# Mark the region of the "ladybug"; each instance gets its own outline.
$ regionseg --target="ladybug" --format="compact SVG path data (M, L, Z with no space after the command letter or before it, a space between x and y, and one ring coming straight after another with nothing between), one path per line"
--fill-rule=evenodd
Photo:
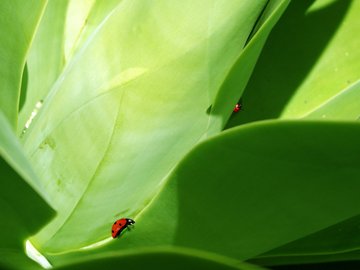
M135 221L129 218L122 218L117 220L116 220L112 226L112 236L113 238L117 238L121 233L121 232L129 226L133 225L135 222Z
M234 112L236 113L237 112L241 110L242 108L242 104L241 103L237 103L234 108L233 111Z

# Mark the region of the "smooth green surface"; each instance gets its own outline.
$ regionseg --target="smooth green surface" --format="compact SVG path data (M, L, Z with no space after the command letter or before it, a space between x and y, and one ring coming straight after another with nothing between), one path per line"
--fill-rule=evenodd
M17 133L19 134L23 131L25 124L28 120L37 102L44 99L46 95L50 90L52 84L60 73L65 64L65 59L63 51L64 45L62 41L64 35L66 8L68 4L69 0L64 0L56 1L48 1L35 36L27 58L28 78L28 85L24 105L19 114L19 120L17 128Z
M168 248L160 248L156 249L144 250L141 249L135 252L114 252L110 253L105 256L94 256L92 260L78 263L67 266L56 268L58 270L68 270L87 269L91 270L110 269L159 269L157 270L177 269L181 270L185 269L194 270L200 269L229 270L233 269L250 270L266 270L264 268L244 263L227 258L219 256L213 254L209 254L192 250Z
M358 191L360 184L360 170L358 163L359 143L355 143L360 133L360 126L356 124L305 122L271 122L256 124L230 131L198 146L181 164L173 173L165 189L142 216L138 223L139 228L126 239L126 246L137 245L152 245L159 241L164 241L163 237L171 244L195 247L242 259L247 259L280 245L294 240L359 214L360 209L353 206L360 205ZM114 242L114 246L123 247L122 242ZM339 143L339 137L344 140Z
M40 185L31 187L28 183L39 183L23 153L10 125L1 111L0 113L0 173L1 177L0 186L0 240L0 267L6 267L6 269L38 269L37 265L25 255L24 246L25 239L39 230L53 215L53 211L35 190L41 189Z
M56 1L49 1L47 5L32 46L29 52L28 62L31 80L29 82L28 91L26 97L26 102L24 107L19 114L18 133L22 131L36 103L40 100L44 100L51 90L54 83L70 61L77 50L81 49L84 43L90 35L96 32L103 20L120 1L116 0L96 1L80 1L58 0Z
M0 63L0 109L5 115L14 129L16 129L18 117L20 91L23 71L26 56L39 20L47 1L43 0L39 1L35 0L24 1L20 0L15 0L9 1L5 0L0 2Z
M327 30L323 29L315 34L320 36L320 38L324 38L326 31L329 31L328 36L328 42L324 43L324 47L323 51L319 52L318 57L311 68L306 75L306 79L304 79L294 93L281 114L282 118L294 118L302 117L322 104L340 93L355 82L360 79L360 54L359 50L360 44L360 39L353 34L360 32L360 22L357 17L360 11L360 1L336 1L322 0L316 2L306 13L305 17L314 18L322 16L322 19L327 19ZM330 4L315 10L317 2L325 2ZM331 37L329 29L334 28ZM359 104L356 99L351 102ZM307 58L306 53L301 56ZM351 116L346 120L353 120ZM315 44L314 39L310 44ZM339 112L343 108L337 108Z
M305 0L303 1L292 1L285 13L274 28L266 43L243 95L243 111L233 116L227 127L264 119L283 118L300 118L305 117L320 106L331 102L347 91L350 86L355 84L360 78L360 40L355 33L359 32L360 23L358 16L360 9L360 2L348 0ZM353 120L359 110L358 99L354 98L345 105L332 107L331 112L326 119ZM350 111L347 107L355 109Z
M53 262L69 261L78 256L91 256L91 252L96 253L115 250L135 250L140 247L152 247L166 244L176 246L195 248L243 260L252 258L263 253L321 230L359 214L360 198L357 193L360 186L360 168L357 163L360 146L356 139L360 136L360 125L354 123L302 122L288 122L270 121L245 126L226 132L198 145L180 164L170 175L166 185L149 207L139 216L134 229L103 247L92 251L52 257Z
M256 263L272 265L294 263L313 263L325 261L359 260L360 238L358 233L360 221L360 216L355 216L335 225L288 244L261 255L253 260Z
M144 209L162 185L163 181L182 156L202 138L220 132L226 116L236 101L236 96L230 105L217 110L215 115L208 110L232 67L238 60L252 30L267 1L187 1L176 4L162 1L145 4L141 2L121 1L104 18L97 27L80 42L81 46L71 50L65 67L44 99L44 104L23 137L24 147L52 199L51 204L58 212L57 218L31 241L44 252L55 253L78 249L108 237L109 225L117 218L124 216L134 217ZM244 66L253 65L266 36L286 6L287 1L277 2L280 7L267 15L268 21L254 42L259 42ZM74 41L74 36L65 34L63 43L67 45L67 37ZM29 75L33 72L29 61ZM241 72L249 74L245 67Z
M350 120L360 120L360 80L355 83L349 87L345 89L323 104L321 104L313 111L308 113L305 117L311 119L319 119Z

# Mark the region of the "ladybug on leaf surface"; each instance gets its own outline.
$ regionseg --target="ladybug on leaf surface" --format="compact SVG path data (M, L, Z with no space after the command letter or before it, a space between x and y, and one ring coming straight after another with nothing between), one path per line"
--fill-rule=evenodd
M237 103L234 108L233 111L234 113L235 111L235 113L240 111L241 109L242 111L242 104L241 103Z
M236 113L243 110L243 101L242 96L239 101L237 103L233 109L233 113Z
M118 238L116 237L120 236L121 232L125 229L134 224L135 224L135 221L129 218L123 218L116 220L112 226L112 237L114 238Z

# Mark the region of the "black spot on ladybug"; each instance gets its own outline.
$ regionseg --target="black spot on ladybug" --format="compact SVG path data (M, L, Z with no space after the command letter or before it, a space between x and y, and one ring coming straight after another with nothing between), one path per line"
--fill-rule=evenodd
M113 229L112 232L113 233L114 233Z
M116 220L114 223L115 226L116 222Z

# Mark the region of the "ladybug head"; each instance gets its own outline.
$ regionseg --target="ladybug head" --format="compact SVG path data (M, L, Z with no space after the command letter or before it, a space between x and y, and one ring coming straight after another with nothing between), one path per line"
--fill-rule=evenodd
M127 225L131 225L135 224L135 221L131 219L127 218L126 217Z

